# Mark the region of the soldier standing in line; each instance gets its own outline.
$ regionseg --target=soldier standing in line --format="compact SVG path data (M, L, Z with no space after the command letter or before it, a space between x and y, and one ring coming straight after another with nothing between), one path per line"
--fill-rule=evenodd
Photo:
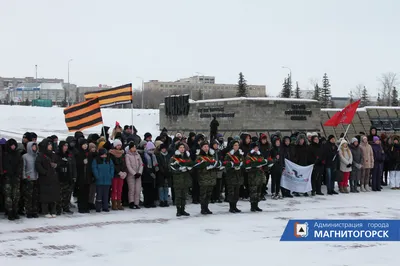
M245 161L245 168L248 172L249 194L250 194L251 210L253 212L260 212L263 210L258 207L258 204L261 198L261 193L262 187L265 177L263 170L263 166L267 165L267 162L263 156L259 151L259 144L255 142L251 144L251 150L247 155Z
M192 161L190 157L190 153L187 151L185 151L185 145L182 143L178 143L176 146L176 150L174 156L171 157L170 162L170 166L172 170L173 187L175 192L175 203L177 210L176 216L180 217L181 216L190 216L190 214L185 211L186 200L186 196L191 182L191 177L189 172L192 168Z
M3 157L3 176L4 182L5 204L5 208L7 212L9 220L19 219L18 211L20 195L20 187L22 174L23 162L21 154L17 150L18 143L13 139L9 139L6 144L6 151Z
M196 168L198 169L200 192L201 214L205 215L208 214L212 214L208 207L209 202L210 202L213 189L216 184L216 178L217 178L215 169L218 165L218 161L214 159L213 154L210 153L209 142L203 141L200 145L200 151L196 159Z
M241 168L243 164L243 152L239 148L239 141L233 140L229 145L233 148L226 154L225 158L226 176L227 190L228 198L230 206L229 212L234 213L239 213L242 211L237 208L237 203L239 199L239 193L240 187L243 183L243 178Z

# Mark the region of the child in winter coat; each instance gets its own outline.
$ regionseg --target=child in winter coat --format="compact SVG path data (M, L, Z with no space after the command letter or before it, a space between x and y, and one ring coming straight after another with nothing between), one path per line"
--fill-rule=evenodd
M372 175L372 191L381 191L381 182L383 171L383 166L385 159L385 154L383 148L382 149L380 138L377 136L373 136L373 141L372 148L374 156L374 165Z
M39 174L39 183L40 199L42 211L46 218L56 218L56 204L60 198L60 191L59 182L56 170L57 164L56 160L55 155L52 150L53 144L49 139L44 139L39 145L39 154L36 159L35 163L36 169Z
M127 171L125 159L125 153L122 147L122 143L120 139L115 139L113 143L114 150L113 148L108 152L111 154L111 158L114 164L114 177L112 181L112 195L111 199L112 201L112 210L125 210L122 206L122 191L124 183L124 180L127 176Z
M20 186L22 174L23 165L23 161L21 156L17 149L18 143L13 139L9 139L6 144L6 150L2 160L3 170L4 193L5 195L5 208L7 212L9 220L14 220L20 218L18 214L18 204L20 196Z
M156 207L155 202L156 197L155 190L156 175L159 170L158 162L154 153L155 149L155 145L151 142L147 142L144 153L143 158L144 168L143 170L142 181L144 200L144 208L152 208Z
M76 166L75 159L73 155L69 150L69 144L65 141L60 141L57 154L57 171L60 184L60 193L61 195L60 200L57 205L57 215L61 215L62 211L66 214L74 214L70 209L70 204L72 192L73 185L76 180L77 176L77 171Z
M369 182L370 178L371 170L374 166L374 158L373 151L371 146L368 142L368 140L367 136L363 136L362 139L360 146L363 156L363 161L361 171L360 185L361 183L360 190L363 192L368 192L370 191L369 186Z
M75 158L77 170L77 180L76 184L78 187L78 209L79 213L90 213L89 207L88 205L89 201L90 185L92 181L92 177L90 175L90 169L89 158L88 143L86 139L81 138L78 142L77 153L76 151Z
M108 202L109 196L110 187L114 176L114 164L108 155L106 149L102 148L98 150L98 156L94 159L91 166L92 168L92 172L96 180L96 212L104 211L105 212L109 212Z
M134 209L140 209L139 205L141 189L142 185L141 178L143 171L143 163L142 159L140 155L137 151L136 145L134 142L130 142L128 148L126 155L126 164L128 172L127 181L129 189L128 194L129 204L129 208Z
M342 173L342 180L339 184L339 191L342 193L349 193L348 188L348 184L350 176L350 174L352 170L353 159L352 154L348 146L348 142L346 140L342 140L341 142L341 146L339 150L340 164L340 170Z
M157 162L158 162L159 170L157 173L157 185L159 194L160 206L161 207L169 207L168 203L169 187L171 183L171 173L169 165L170 159L171 157L168 152L167 149L166 145L162 144L161 144L159 148L160 148L160 152L156 154Z
M389 171L390 177L390 183L391 189L400 189L400 149L399 138L397 137L395 138L394 139L393 144L389 151L390 155L390 165L389 163L390 169L390 173Z
M23 176L22 174L25 189L24 190L25 205L27 216L27 218L38 218L38 196L39 198L38 189L38 173L35 167L35 163L37 155L37 144L33 142L27 142L27 153L23 155Z

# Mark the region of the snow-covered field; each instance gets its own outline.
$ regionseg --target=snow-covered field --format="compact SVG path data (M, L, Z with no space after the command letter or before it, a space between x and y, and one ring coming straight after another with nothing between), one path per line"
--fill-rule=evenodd
M17 141L21 141L22 135L26 132L36 132L39 138L44 138L54 134L58 136L60 140L74 133L69 133L66 126L63 112L63 108L54 107L52 108L38 107L12 106L0 105L0 137L11 138L16 138ZM160 133L158 128L159 118L159 111L152 109L134 109L133 114L133 122L138 131L138 134L142 137L147 131L156 136ZM111 127L109 134L117 121L123 126L132 124L131 109L102 109L103 121L105 126ZM96 133L100 134L101 130L101 125L84 131L86 136L91 133Z
M260 203L260 207L265 211L261 213L249 213L249 202L240 201L238 205L244 212L240 214L229 214L227 203L210 205L214 215L204 217L199 214L199 205L190 205L186 208L193 216L176 218L175 207L120 211L100 214L63 216L54 219L23 219L12 223L0 216L0 266L38 265L42 266L117 265L171 265L175 266L270 265L276 266L301 265L335 266L352 265L398 265L397 256L400 244L387 242L383 243L369 242L358 243L340 242L278 242L288 219L400 219L399 191L385 189L382 193L375 192L334 196L287 199L277 201L269 200ZM41 138L55 133L62 139L68 135L61 108L18 107L0 106L0 136L20 138L25 131L36 131ZM155 135L158 131L158 110L134 110L134 124L142 135L148 131ZM103 109L105 125L113 126L117 120L122 124L131 124L130 110L112 109ZM84 133L101 132L99 127L87 131Z
M10 222L4 219L0 219L0 265L39 265L43 266L86 265L172 265L176 266L233 265L283 265L322 265L326 266L361 265L398 265L397 254L400 244L392 242L364 242L360 243L340 242L278 242L288 219L400 219L400 206L397 204L400 192L386 189L381 192L289 199L276 201L268 200L259 204L265 211L261 213L249 213L249 202L241 201L238 205L245 213L237 214L229 214L227 203L210 205L210 209L215 213L210 216L200 216L199 205L189 205L187 209L193 216L186 218L176 218L174 207L164 208L118 211L105 214L100 214L63 216L52 219L43 218L31 220L23 219L17 222Z

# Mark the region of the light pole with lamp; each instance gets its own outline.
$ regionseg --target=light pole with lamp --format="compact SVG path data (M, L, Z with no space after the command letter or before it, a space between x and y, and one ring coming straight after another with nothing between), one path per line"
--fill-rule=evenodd
M289 71L289 76L291 82L292 76L292 72L291 68L290 68L286 66L282 66L282 68L290 70Z
M67 91L69 94L70 88L70 62L74 60L73 59L69 59L68 62L68 78L67 76L68 83L68 87L66 92L65 93L65 98L64 100L66 104L67 102Z
M204 84L205 82L204 81L205 77L203 73L197 72L194 73L197 74L197 79L198 83L201 83L202 83L204 87ZM201 95L202 99L200 100L204 100L204 92L202 92ZM202 82L200 82L199 75L201 74L202 76Z
M142 86L141 101L141 109L144 109L144 79L141 77L136 77L136 78L141 80L142 82Z

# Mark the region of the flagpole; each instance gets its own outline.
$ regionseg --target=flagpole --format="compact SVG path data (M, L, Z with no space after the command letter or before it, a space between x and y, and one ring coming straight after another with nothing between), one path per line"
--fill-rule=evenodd
M107 143L108 139L106 139L106 134L104 124L103 122L102 127L102 131L104 135L104 137L106 140Z
M351 124L350 123L347 127L347 128L344 134L343 138L344 140L346 136ZM338 153L342 145L342 141L341 141L338 147ZM332 161L334 161L336 158L337 154L336 154L333 159Z
M133 131L134 119L134 113L133 108L134 110L133 97L133 89L131 84L132 101L131 104L131 123L132 129Z

